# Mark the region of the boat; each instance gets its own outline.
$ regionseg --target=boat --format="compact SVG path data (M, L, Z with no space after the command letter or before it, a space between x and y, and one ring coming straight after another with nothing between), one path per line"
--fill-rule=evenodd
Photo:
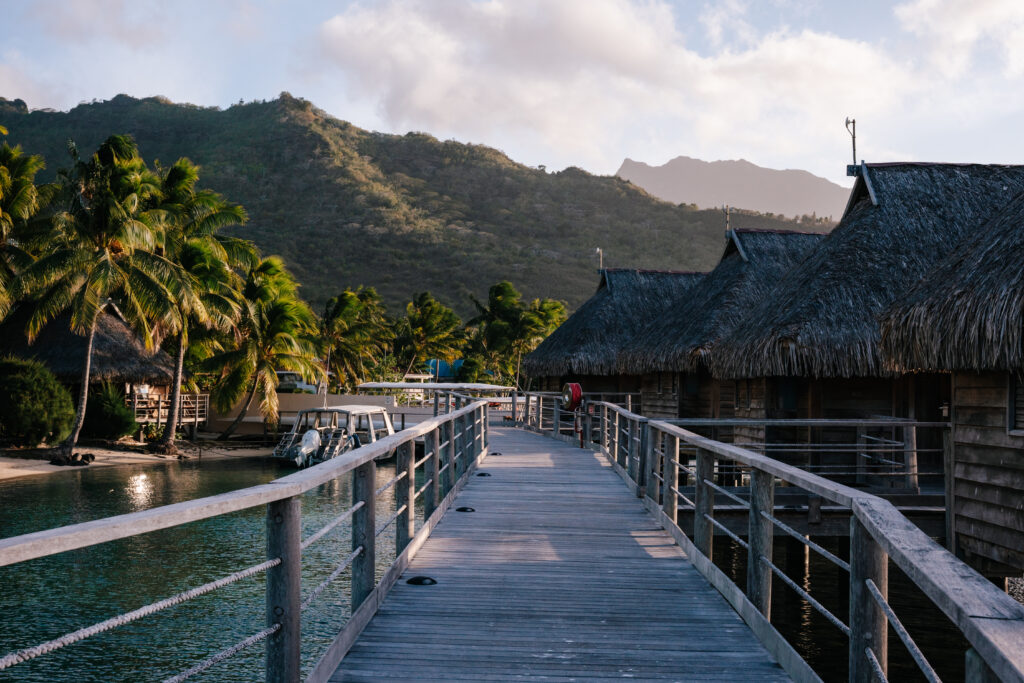
M389 413L383 406L371 405L347 405L310 409L299 411L290 431L284 434L272 454L273 458L291 461L300 468L314 465L326 461L395 433ZM392 456L393 452L380 455L377 459L385 459Z

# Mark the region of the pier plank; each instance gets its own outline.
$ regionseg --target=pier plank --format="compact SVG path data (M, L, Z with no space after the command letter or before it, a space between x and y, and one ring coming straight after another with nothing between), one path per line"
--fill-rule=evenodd
M685 554L648 514L602 457L561 442L510 428L492 428L490 448L503 454L488 458L481 469L492 476L469 480L456 505L476 508L474 513L449 512L440 522L330 680L337 683L388 678L405 680L542 681L601 680L790 680L731 607L692 566ZM403 580L420 574L433 577L437 586L411 586Z

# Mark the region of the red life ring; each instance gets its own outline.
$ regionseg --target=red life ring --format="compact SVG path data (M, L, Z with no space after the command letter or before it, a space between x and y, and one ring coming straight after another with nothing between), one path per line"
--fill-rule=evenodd
M580 384L576 383L566 383L563 387L561 396L562 408L569 411L575 411L580 405L582 401L582 389Z

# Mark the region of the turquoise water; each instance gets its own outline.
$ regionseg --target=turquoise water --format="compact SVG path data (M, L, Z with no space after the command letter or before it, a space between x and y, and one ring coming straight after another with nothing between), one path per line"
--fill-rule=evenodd
M202 584L265 560L265 506L0 569L0 655L45 641ZM0 672L0 681L161 681L264 628L265 575L259 574L198 598ZM171 462L157 465L85 468L0 482L0 538L126 513L265 483L293 471L280 463L257 457L223 460ZM303 613L303 673L308 672L343 625L349 613L349 583L346 571ZM350 527L343 524L305 551L303 558L303 598L351 552ZM303 538L308 536L351 505L350 474L306 494L302 500ZM263 646L262 642L190 680L203 681L254 681L263 679ZM383 532L377 541L378 575L394 560L394 533ZM391 488L378 499L378 524L395 510ZM378 466L378 486L394 476L393 466Z

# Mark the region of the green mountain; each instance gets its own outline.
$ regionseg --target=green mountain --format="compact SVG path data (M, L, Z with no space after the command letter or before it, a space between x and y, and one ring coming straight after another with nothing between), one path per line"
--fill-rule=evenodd
M86 154L112 133L132 133L147 161L168 164L185 155L202 166L201 183L246 206L251 221L233 232L256 242L265 253L281 254L302 284L304 295L317 307L347 286L373 285L394 312L419 291L428 290L466 316L472 311L469 294L484 298L489 285L504 278L512 281L526 296L564 299L573 310L594 291L597 247L604 249L605 266L702 271L714 266L724 242L722 212L663 202L620 178L595 176L574 167L554 174L516 163L499 151L483 146L438 140L426 134L389 135L366 131L326 114L308 102L283 92L277 100L235 105L225 110L120 95L108 101L81 104L68 112L29 111L24 102L0 99L0 124L9 129L9 141L46 158L50 176L67 163L66 140L73 139ZM753 228L795 228L795 223L751 212L733 216L734 226Z

